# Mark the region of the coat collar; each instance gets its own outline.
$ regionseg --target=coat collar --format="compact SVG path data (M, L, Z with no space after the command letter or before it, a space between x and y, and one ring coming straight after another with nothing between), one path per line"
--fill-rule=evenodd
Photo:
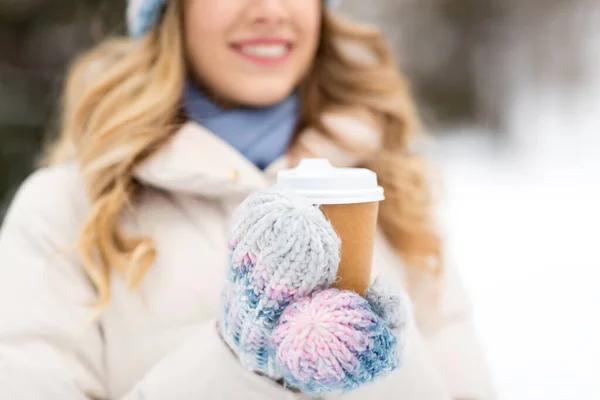
M263 172L230 145L197 123L190 121L185 123L168 142L136 168L134 175L143 184L168 191L213 198L238 195L244 196L275 183L277 172L282 169L293 167L302 157L326 157L337 167L352 167L361 163L368 155L379 147L380 135L373 120L365 119L366 114L339 112L325 115L323 121L333 133L332 137L328 137L313 129L308 129L300 133L298 139L285 155L274 162ZM351 143L343 148L336 143ZM341 141L339 135L344 137Z

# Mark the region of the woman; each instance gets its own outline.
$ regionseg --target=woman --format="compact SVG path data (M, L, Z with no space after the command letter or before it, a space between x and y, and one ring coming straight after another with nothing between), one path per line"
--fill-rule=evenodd
M441 263L441 242L434 229L424 160L408 151L418 126L406 83L399 76L390 51L378 32L335 17L320 0L239 0L233 1L193 0L169 1L131 0L128 14L131 37L107 40L76 61L67 81L60 138L49 148L46 166L32 175L21 187L4 222L0 243L0 394L10 399L298 399L304 397L264 377L245 371L225 346L214 328L226 267L228 224L232 212L248 194L272 184L275 171L294 165L301 157L324 156L337 166L366 166L377 172L388 199L382 204L374 272L412 293L416 319L404 365L388 377L341 397L348 399L487 399L493 397L470 320L468 303L453 271Z

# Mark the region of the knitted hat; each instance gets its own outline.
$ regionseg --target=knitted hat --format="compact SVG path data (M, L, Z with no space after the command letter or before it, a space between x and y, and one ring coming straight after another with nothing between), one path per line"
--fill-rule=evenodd
M130 35L134 37L138 37L144 34L155 26L159 20L164 6L167 0L128 0L127 15L127 24ZM326 4L334 8L341 0L325 0Z

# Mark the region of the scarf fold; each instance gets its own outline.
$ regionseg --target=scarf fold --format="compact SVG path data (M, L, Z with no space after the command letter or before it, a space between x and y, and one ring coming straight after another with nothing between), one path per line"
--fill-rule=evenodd
M226 109L220 106L206 93L193 82L188 81L185 88L183 98L184 110L188 118L204 127L226 142L255 165L262 170L286 153L291 142L299 119L300 111L299 95L295 92L291 94L280 102L269 107L238 107L230 109Z

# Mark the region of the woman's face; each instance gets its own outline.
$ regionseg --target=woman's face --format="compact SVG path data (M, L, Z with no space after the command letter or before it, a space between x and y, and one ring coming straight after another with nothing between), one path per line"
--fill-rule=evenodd
M214 95L226 102L254 106L262 106L274 104L289 95L307 72L314 58L319 43L322 0L184 0L184 19L186 46L189 62L197 78Z

